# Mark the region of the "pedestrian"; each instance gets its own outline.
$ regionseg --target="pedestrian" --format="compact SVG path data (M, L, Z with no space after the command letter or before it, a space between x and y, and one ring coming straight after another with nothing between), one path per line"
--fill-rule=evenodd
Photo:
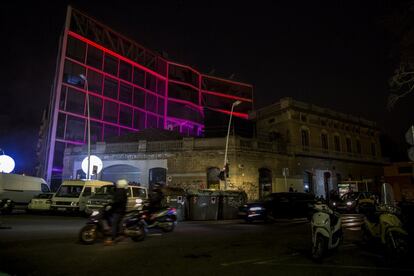
M112 215L112 221L111 226L112 230L111 234L111 238L105 241L105 245L110 245L114 243L118 235L120 228L120 224L124 215L125 215L127 202L127 190L128 181L124 179L119 179L116 183L115 191L113 196L112 209L111 207Z
M292 186L289 188L289 192L294 192L294 190Z

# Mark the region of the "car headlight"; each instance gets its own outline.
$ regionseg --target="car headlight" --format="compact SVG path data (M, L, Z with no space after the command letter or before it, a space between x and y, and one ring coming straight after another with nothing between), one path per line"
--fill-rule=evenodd
M257 211L264 210L264 208L259 206L255 207L253 207L249 208L249 211Z
M78 206L79 202L71 202L71 206Z

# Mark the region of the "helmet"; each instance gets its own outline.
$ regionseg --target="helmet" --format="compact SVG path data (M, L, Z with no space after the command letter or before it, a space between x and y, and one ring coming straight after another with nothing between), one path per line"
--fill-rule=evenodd
M128 184L128 181L125 179L119 179L116 183L116 187L119 188L126 188Z

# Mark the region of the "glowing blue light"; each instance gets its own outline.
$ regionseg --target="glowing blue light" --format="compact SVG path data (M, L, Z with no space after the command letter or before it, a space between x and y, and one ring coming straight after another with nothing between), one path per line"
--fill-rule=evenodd
M0 155L0 172L3 173L9 173L13 171L15 167L15 161L10 156L6 155Z

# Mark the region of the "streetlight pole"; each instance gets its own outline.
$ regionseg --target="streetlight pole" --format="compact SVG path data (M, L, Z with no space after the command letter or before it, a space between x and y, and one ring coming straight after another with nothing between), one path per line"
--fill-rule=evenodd
M87 119L88 137L88 162L87 167L88 165L87 172L87 178L89 181L90 177L90 144L91 146L90 139L90 114L89 95L89 91L87 78L83 74L79 74L80 78L85 81L86 89L86 95L87 113Z
M224 173L224 190L227 190L227 174L226 170L228 161L227 158L228 146L229 136L231 124L232 117L233 111L235 106L239 105L242 102L238 100L232 104L229 121L227 134L226 141L225 150L224 165L224 169L223 167Z

